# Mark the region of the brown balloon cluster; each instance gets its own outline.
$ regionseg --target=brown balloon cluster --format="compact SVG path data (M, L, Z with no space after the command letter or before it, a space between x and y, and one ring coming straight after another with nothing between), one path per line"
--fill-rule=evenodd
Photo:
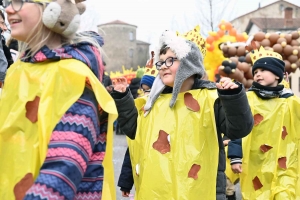
M285 71L289 73L295 72L297 68L300 68L300 41L299 43L300 35L300 31L296 31L286 34L268 33L260 32L256 33L253 37L253 42L254 40L258 49L262 46L267 50L270 50L279 53L282 57L285 64ZM221 66L218 69L218 73L222 76L230 77L244 84L245 88L249 88L252 84L253 80L252 71L252 66L253 64L251 60L249 51L253 49L249 45L246 51L245 44L238 44L236 45L230 45L224 44L222 48L223 54L228 59L223 61Z

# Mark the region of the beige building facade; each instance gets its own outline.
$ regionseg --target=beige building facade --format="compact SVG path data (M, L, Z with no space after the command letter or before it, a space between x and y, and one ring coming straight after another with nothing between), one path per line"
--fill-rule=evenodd
M252 20L257 18L261 27L258 26L256 30L252 31L265 31L263 32L282 31L277 28L280 24L280 29L284 30L286 28L295 30L299 24L300 18L300 7L298 6L283 0L278 0L273 3L263 7L258 7L258 9L251 12L238 17L231 21L232 24L238 32L245 32L249 33L250 30L247 29ZM276 29L275 30L273 26L275 25Z
M289 76L290 86L292 90L295 94L296 95L300 97L300 69L298 68L295 73L294 73Z
M104 37L104 44L103 48L105 53L104 59L107 64L106 68L107 72L114 71L121 71L123 66L128 69L130 68L137 69L138 66L144 66L149 58L149 43L137 40L136 38L137 30L137 26L133 25L118 20L100 25L98 25L98 31L100 35Z

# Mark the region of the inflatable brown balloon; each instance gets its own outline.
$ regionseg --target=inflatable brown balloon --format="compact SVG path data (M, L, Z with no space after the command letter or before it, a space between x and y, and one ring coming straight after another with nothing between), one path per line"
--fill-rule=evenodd
M296 63L298 60L298 56L296 55L291 55L288 57L288 61L291 63Z
M288 56L292 54L293 50L292 46L290 45L286 45L283 49L283 51L284 55Z
M235 47L229 47L228 52L229 56L235 56L237 52L237 48Z
M252 70L252 66L251 68L250 66L248 71L244 73L244 76L246 80L251 79L253 79Z
M264 39L261 41L261 45L264 47L270 47L271 43L269 39Z
M283 37L286 39L287 43L291 43L292 39L292 35L291 34L287 34Z
M291 40L291 44L290 42L291 46L299 46L300 44L298 40Z
M239 62L237 66L238 68L239 69L245 73L245 72L249 71L250 65L248 63L244 62Z
M273 45L278 42L276 41L278 40L280 36L279 35L275 33L271 33L268 39L270 40L272 46Z
M278 44L282 44L284 41L286 43L287 42L285 38L279 37L277 41Z
M297 40L298 39L300 35L299 36L299 32L295 31L296 32L292 32L291 36L292 34L292 39L295 40Z
M250 53L247 53L245 61L250 64L252 64L251 57L250 58Z
M277 44L277 43L273 45L273 49L275 53L276 52L280 54L282 53L283 49L282 45L281 44Z
M282 58L285 63L285 72L290 73L294 73L300 66L300 31L294 31L291 33L286 33L282 34L274 33L266 33L260 32L256 33L252 36L256 49L259 49L262 45L265 50L273 51L280 54ZM228 49L222 48L223 54L228 60L224 64L229 66L219 67L218 71L221 76L225 76L236 79L238 81L244 84L246 89L250 87L253 81L252 68L253 64L249 52L253 51L253 46L249 45L245 47L245 44L237 43L232 45L228 44ZM230 64L231 61L234 65ZM227 72L225 74L224 70ZM236 68L233 67L236 66Z
M265 39L265 33L263 32L259 32L254 35L254 40L257 41L263 41L261 40Z
M237 49L237 56L245 56L246 51L245 53L245 47L243 46L239 46Z

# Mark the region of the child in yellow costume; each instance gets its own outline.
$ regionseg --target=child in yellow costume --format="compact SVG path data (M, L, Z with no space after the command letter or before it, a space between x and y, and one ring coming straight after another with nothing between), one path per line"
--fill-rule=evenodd
M0 101L0 199L7 200L20 199L115 199L114 183L112 159L112 124L117 116L117 111L113 100L101 83L103 72L103 66L100 52L103 41L99 35L91 32L76 34L80 21L80 16L84 11L84 4L69 0L40 0L26 1L12 0L6 10L11 28L11 35L22 43L19 50L21 56L8 70Z
M172 200L170 199L191 200L203 199L210 200L226 200L225 189L226 185L225 168L225 156L221 133L228 134L228 138L240 138L247 135L253 124L253 119L250 112L245 92L241 84L224 77L219 84L200 79L204 73L203 56L196 44L170 31L165 31L160 38L159 47L155 54L156 58L156 67L160 71L154 82L148 98L136 108L132 97L126 86L126 80L119 79L115 86L112 95L115 100L119 114L119 120L121 128L129 138L130 155L132 162L136 194L135 198L141 200L147 199L151 200L157 199Z
M135 101L136 106L139 107L139 104L144 102L145 99L148 94L149 96L150 90L151 92L152 85L158 72L154 64L154 53L152 50L151 55L152 53L152 58L148 61L145 67L145 72L142 78L141 79L140 86L142 89L142 96L138 97ZM129 197L130 193L130 191L132 188L134 183L132 169L131 161L129 153L129 149L127 148L122 166L121 173L119 177L118 184L119 187L122 192L122 196L125 197Z
M240 178L241 190L243 199L250 200L300 200L300 181L299 177L300 171L300 136L299 132L300 128L300 99L292 94L290 89L285 89L283 85L279 85L283 78L284 72L284 63L281 56L274 52L266 50L262 48L254 50L250 55L254 64L252 71L254 77L254 81L252 86L247 94L251 109L255 122L252 132L246 137L241 140L233 141L229 142L228 156L231 160L232 170L236 173L240 173Z
M227 200L236 200L236 192L235 185L238 181L238 174L233 173L233 172L231 169L230 163L230 159L227 158L226 161L226 168L225 172L226 176L226 196ZM223 142L225 149L225 153L227 156L228 152L228 144L230 141L225 135L223 138Z

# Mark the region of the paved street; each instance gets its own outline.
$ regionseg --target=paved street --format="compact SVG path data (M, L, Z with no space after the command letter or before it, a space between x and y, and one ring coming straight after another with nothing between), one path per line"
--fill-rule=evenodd
M117 195L117 200L133 200L133 197L127 198L122 197L119 186L118 188L117 185L117 183L120 172L122 165L124 156L127 146L126 140L124 135L115 135L114 140L114 161L113 159L115 170L115 179ZM240 194L239 193L239 185L236 185L236 188L238 191L237 199L240 200L241 198ZM134 193L134 191L131 192Z

